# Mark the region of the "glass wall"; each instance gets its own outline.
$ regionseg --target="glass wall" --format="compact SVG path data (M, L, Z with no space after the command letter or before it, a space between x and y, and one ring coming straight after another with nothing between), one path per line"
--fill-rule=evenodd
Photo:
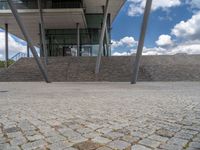
M58 8L82 8L82 0L41 0L42 6L42 8L47 9L47 8L51 9ZM13 2L17 5L15 6L19 9L37 9L38 7L37 0L13 0ZM0 0L0 9L9 9L9 7L7 1L8 0Z
M49 51L49 55L52 56L65 56L65 51L67 50L71 50L72 54L70 55L75 56L77 56L77 30L75 29L62 29L64 30L59 29L55 30L46 30L47 44L48 49ZM80 32L80 55L83 56L92 56L97 53L95 52L94 54L93 51L95 46L98 45L99 40L100 30L98 29L81 29Z
M73 56L77 56L77 29L48 29L50 30L46 30L46 35L48 52L49 56L64 56L68 55ZM97 56L97 52L98 52L101 29L103 18L103 14L86 14L87 27L89 28L85 29L80 29L80 52L79 52L81 56ZM110 33L111 29L109 28L110 26L110 17L109 15L107 24L108 26L108 32L110 38ZM103 55L106 56L110 54L110 52L104 47Z

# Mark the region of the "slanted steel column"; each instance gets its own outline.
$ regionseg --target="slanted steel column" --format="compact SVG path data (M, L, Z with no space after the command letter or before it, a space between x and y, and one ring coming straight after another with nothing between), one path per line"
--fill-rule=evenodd
M107 56L111 55L110 54L110 44L109 40L110 42L109 38L108 29L106 26L106 32L105 30L106 38L106 42Z
M141 56L142 54L144 44L145 36L147 28L149 16L151 10L152 0L147 0L144 13L142 25L140 36L140 37L138 45L136 57L133 69L133 73L131 79L131 84L136 84L138 76L139 69Z
M18 24L20 29L23 34L25 39L30 47L32 53L39 68L46 82L50 82L49 81L46 69L44 67L41 62L39 58L36 50L32 43L31 39L28 34L28 32L27 32L23 22L22 21L13 2L12 0L7 0L8 3L13 15L15 18Z
M96 63L95 73L98 74L100 70L101 59L103 48L104 39L106 27L107 25L108 10L109 2L109 0L106 0L106 3L104 15L103 23L101 31L100 39L99 44L99 49L97 58Z
M106 44L107 56L109 56L110 50L109 36L108 31L107 24L106 26L105 32L106 38ZM104 6L102 7L103 13L105 13L105 7Z
M5 68L7 68L9 64L8 63L9 59L8 48L8 24L5 24Z
M41 26L40 22L39 25L39 35L40 39L39 37L40 41L39 45L40 47L40 57L44 57L44 52L42 39Z
M27 57L30 57L29 48L28 42L27 44Z
M40 17L40 26L41 32L40 30L41 34L40 34L42 41L42 47L44 52L45 62L46 66L48 63L48 59L47 48L45 36L45 31L44 22L42 9L41 4L41 0L38 0L38 5ZM40 47L41 49L41 46Z
M77 23L77 56L80 56L80 25L81 24Z

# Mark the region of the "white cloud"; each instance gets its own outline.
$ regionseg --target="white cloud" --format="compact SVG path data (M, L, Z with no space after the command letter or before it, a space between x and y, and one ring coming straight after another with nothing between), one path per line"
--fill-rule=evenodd
M21 52L26 53L26 49L27 49L25 45L21 44L21 42L17 42L9 33L8 39L9 47L9 53L11 56L19 52ZM4 59L3 57L5 49L5 34L4 32L0 32L0 44L1 42L0 47L0 59Z
M200 54L200 41L190 41L188 42L184 42L172 47L166 48L157 47L151 48L147 48L145 47L143 51L143 55L173 55L181 53L182 54Z
M196 41L194 42L188 42L182 43L178 45L177 46L170 49L169 50L168 54L175 54L180 53L195 54L200 54L200 41Z
M0 60L4 59L3 58L3 54L0 54Z
M162 34L164 35L160 35L158 40L156 42L157 45L162 47L171 46L173 45L173 42L170 35L166 35Z
M200 12L197 12L199 13L193 15L192 18L186 21L182 21L176 25L175 26L172 30L172 32L171 33L177 37L180 38L193 40L198 39L200 39L200 26L199 28L200 22Z
M124 52L115 52L111 55L116 56L126 56L130 55L130 53Z
M144 8L146 3L146 0L128 0L130 3L128 11L128 15L131 16L136 16L140 15L144 12ZM154 11L158 9L160 9L164 10L168 9L172 7L175 7L181 5L181 0L153 0L152 6L152 10Z
M192 8L200 8L200 4L199 0L187 0L186 3L190 5Z
M135 37L125 37L123 38L118 41L113 40L111 41L112 43L112 48L116 48L122 46L129 47L133 47L137 45L137 41L133 38Z

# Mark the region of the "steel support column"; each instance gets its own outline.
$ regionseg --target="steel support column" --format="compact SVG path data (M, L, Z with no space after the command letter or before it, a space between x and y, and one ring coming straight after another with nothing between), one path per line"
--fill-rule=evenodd
M107 25L106 26L105 33L106 37L105 35L106 39L106 44L107 56L111 55L110 54L110 46L109 37ZM105 13L105 7L104 6L102 7L103 13Z
M28 42L27 44L27 57L30 57L29 48Z
M40 50L40 57L44 57L44 52L42 39L42 35L41 28L41 24L39 22L39 36L40 42L39 40L40 44L39 42Z
M136 58L134 63L133 72L131 79L131 84L136 84L138 76L139 69L140 63L140 61L142 54L144 44L145 36L147 28L149 16L151 10L152 0L147 0L146 3L143 19L141 30L140 37L137 50Z
M96 63L95 74L98 74L100 70L101 59L103 48L104 39L106 27L107 25L108 10L109 2L109 0L106 0L105 12L104 13L103 23L101 31L100 39L99 44L99 49L97 58Z
M5 68L7 68L9 64L8 63L9 59L8 48L8 24L5 24Z
M13 2L12 0L7 0L8 3L14 17L15 17L16 21L18 24L21 31L24 36L25 39L30 47L32 53L39 68L46 82L50 82L49 81L46 69L44 67L41 62L39 58L36 50L32 43L30 36L29 38L28 32L27 32L23 22L22 21Z
M40 24L41 34L40 34L42 41L42 47L44 52L45 62L46 66L48 63L48 59L47 48L45 35L45 31L44 22L42 8L41 4L41 0L38 0L38 5L40 17Z
M110 54L110 43L108 31L108 28L106 26L106 32L105 30L106 38L106 42L107 56L111 55Z
M80 56L80 25L81 24L77 23L77 56Z

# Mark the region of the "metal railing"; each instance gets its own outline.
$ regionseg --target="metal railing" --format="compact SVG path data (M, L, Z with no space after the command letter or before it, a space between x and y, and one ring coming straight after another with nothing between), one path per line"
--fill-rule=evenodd
M17 61L21 58L27 57L27 54L25 53L20 52L16 54L12 57L10 59L14 61Z

